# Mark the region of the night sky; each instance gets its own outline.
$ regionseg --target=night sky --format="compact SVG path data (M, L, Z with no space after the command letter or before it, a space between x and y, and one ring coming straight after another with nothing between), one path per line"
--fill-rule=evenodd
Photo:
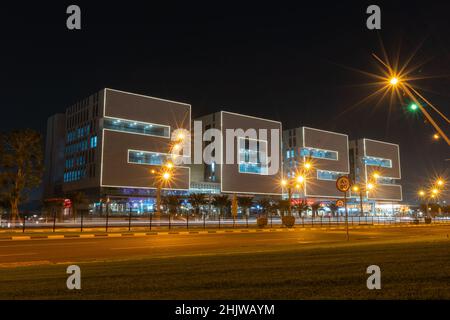
M392 59L399 53L400 62L404 61L418 48L411 65L423 64L412 75L435 77L415 82L426 96L449 117L450 109L450 3L446 1L409 1L369 2L361 1L299 2L295 5L278 1L272 3L217 1L201 2L195 1L121 1L117 4L107 1L101 2L59 1L54 4L35 1L29 4L22 2L12 6L1 4L0 33L1 37L0 102L2 113L2 130L30 127L45 133L46 119L78 100L102 88L107 87L185 102L192 104L193 117L221 110L233 111L282 121L285 129L304 125L349 134L351 139L366 137L400 144L404 198L413 202L418 186L437 173L449 175L449 148L442 139L436 142L431 139L434 130L420 115L407 112L405 102L395 101L390 108L388 100L374 99L350 108L379 87L363 85L374 80L352 68L379 74L377 65L371 54L376 53L382 56L381 41ZM366 7L377 3L382 9L382 30L377 32L366 29ZM66 27L66 7L71 4L80 5L82 12L82 31L69 31ZM450 134L449 126L440 121L443 129Z

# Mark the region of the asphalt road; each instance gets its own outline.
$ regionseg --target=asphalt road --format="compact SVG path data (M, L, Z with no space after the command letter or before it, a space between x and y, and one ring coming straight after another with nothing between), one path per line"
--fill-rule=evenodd
M74 239L46 240L6 241L0 243L0 267L7 268L32 265L59 264L101 261L110 261L191 256L200 256L234 254L239 253L272 252L303 248L329 248L343 246L367 244L442 241L449 241L450 226L435 226L431 227L410 227L366 228L351 230L349 243L347 243L344 230L303 230L276 232L233 233L215 234L181 234L153 235L138 237Z

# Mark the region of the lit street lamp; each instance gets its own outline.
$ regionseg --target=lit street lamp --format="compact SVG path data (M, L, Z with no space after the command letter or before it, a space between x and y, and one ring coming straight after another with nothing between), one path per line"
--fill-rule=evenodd
M426 209L426 213L428 218L431 218L430 209L429 204L430 200L433 200L437 198L441 192L441 191L445 184L444 180L440 178L438 178L432 185L429 189L429 193L425 192L423 189L419 190L418 194L419 198L424 199L425 201Z
M306 178L308 174L312 168L312 164L311 161L305 161L302 166L302 168L293 178L287 179L282 179L281 181L281 185L283 188L287 188L288 194L288 202L289 200L288 211L290 217L292 214L292 189L296 189L298 190L303 189L306 182Z
M366 184L356 185L358 184L353 185L352 190L354 192L359 194L360 200L360 216L362 216L364 215L363 206L363 192L367 193L366 194L375 188L374 184L370 182Z

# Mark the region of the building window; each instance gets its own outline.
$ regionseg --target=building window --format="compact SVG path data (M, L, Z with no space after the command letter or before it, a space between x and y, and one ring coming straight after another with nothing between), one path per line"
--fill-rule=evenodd
M321 159L334 160L338 160L338 153L339 152L320 149L312 148L301 148L300 155L305 157L309 157Z
M392 162L390 159L386 159L373 157L365 157L364 160L364 162L366 165L383 167L388 168L392 168Z
M128 150L128 162L131 163L139 164L154 165L161 165L165 163L167 159L170 155L164 154L163 153L149 152L132 150Z
M90 148L96 148L97 146L97 136L94 136L90 138Z
M329 180L334 181L338 179L342 174L338 172L329 171L317 170L317 179L320 180Z
M139 122L135 121L125 120L110 118L104 118L104 128L107 129L124 132L131 133L169 138L170 138L170 127L161 125Z
M380 177L378 178L377 179L377 183L383 185L392 185L390 184L394 185L395 184L395 180L391 178L385 177Z
M238 138L239 168L239 173L260 174L268 174L267 159L267 141L251 139L247 138L240 137Z

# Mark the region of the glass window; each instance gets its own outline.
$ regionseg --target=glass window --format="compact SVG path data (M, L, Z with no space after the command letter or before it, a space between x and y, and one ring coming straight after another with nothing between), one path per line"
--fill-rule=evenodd
M104 128L118 131L148 135L170 138L170 126L164 126L155 124L145 123L135 121L115 119L111 118L104 118Z
M372 157L367 157L363 159L366 165L383 167L390 168L392 168L392 161L389 159L378 158Z
M338 172L326 171L321 170L317 170L317 179L320 180L330 180L334 181L338 179L342 174Z
M267 165L266 153L267 149L267 141L253 140L251 142L249 138L238 137L239 153L239 172L242 173L263 174L267 174L268 170Z
M160 165L164 164L169 156L170 155L160 153L150 152L138 151L132 150L128 150L128 162L131 163L141 164L154 165Z
M302 148L300 152L301 157L302 156L315 158L333 160L338 160L338 153L339 152L320 149L310 148Z

